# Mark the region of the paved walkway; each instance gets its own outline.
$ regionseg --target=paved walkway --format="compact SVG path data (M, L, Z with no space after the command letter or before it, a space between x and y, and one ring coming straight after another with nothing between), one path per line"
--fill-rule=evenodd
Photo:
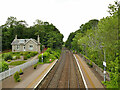
M86 63L81 57L76 54L75 53L76 58L77 58L81 69L83 73L83 75L84 77L88 88L104 88L100 81L98 80L94 74L90 69Z
M31 66L27 68L23 71L25 73L19 77L21 77L21 82L15 82L13 76L13 75L7 78L2 81L2 88L34 88L37 83L38 83L48 70L56 61L53 62L49 64L38 65L37 69L33 69L33 67Z

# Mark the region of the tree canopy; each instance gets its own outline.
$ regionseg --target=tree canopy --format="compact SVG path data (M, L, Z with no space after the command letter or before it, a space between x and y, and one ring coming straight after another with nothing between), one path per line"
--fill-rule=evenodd
M37 35L41 36L40 37L40 43L46 46L47 47L53 48L53 49L57 48L61 48L63 43L63 36L57 28L51 23L51 24L48 22L44 22L40 20L37 19L34 23L34 25L29 27L28 28L28 23L27 25L26 21L22 20L18 21L16 17L8 17L8 18L5 24L0 26L0 27L2 30L2 48L3 50L7 49L11 49L11 42L14 40L15 36L16 35L17 35L19 39L23 39L32 38L37 39Z
M109 12L111 16L108 16L104 18L100 19L100 21L96 20L97 19L90 20L90 21L86 23L81 25L79 30L77 30L71 34L69 36L66 42L66 47L67 47L72 50L76 51L88 57L89 59L100 67L103 68L103 60L106 59L107 66L106 69L110 74L110 81L104 82L105 85L109 88L118 88L119 85L120 87L120 69L119 64L120 66L120 59L119 61L120 55L120 45L119 41L120 34L119 36L120 28L119 21L120 23L120 21L118 17L120 17L120 8L118 11L118 4L116 1L114 5L111 5L111 4L107 7L109 8L108 12ZM105 54L105 59L104 57Z

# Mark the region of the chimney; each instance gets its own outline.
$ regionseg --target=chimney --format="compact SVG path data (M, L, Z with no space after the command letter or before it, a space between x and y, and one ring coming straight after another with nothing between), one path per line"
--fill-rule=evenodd
M16 34L15 39L17 39L17 35Z
M40 38L38 34L38 43L40 43Z

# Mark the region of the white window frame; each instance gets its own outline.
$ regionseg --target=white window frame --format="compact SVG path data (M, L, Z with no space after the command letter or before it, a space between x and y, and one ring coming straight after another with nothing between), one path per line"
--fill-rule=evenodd
M17 44L16 49L19 50L20 45L18 45Z
M23 49L23 51L27 50L24 48L26 48L24 44Z
M34 45L32 44L30 44L29 46L29 50L33 50L33 49ZM31 48L30 46L32 45L33 47Z

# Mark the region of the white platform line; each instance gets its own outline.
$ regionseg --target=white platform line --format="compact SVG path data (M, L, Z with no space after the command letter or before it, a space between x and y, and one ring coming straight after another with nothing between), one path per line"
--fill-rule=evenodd
M73 54L77 63L78 67L82 77L86 90L88 90L88 88L84 77L81 69L79 65L78 60L74 54Z
M42 78L36 85L33 89L33 90L37 88L37 87L45 77L49 72L56 63L58 60L56 60L54 64L51 66L47 72L46 74L45 72L45 74Z

